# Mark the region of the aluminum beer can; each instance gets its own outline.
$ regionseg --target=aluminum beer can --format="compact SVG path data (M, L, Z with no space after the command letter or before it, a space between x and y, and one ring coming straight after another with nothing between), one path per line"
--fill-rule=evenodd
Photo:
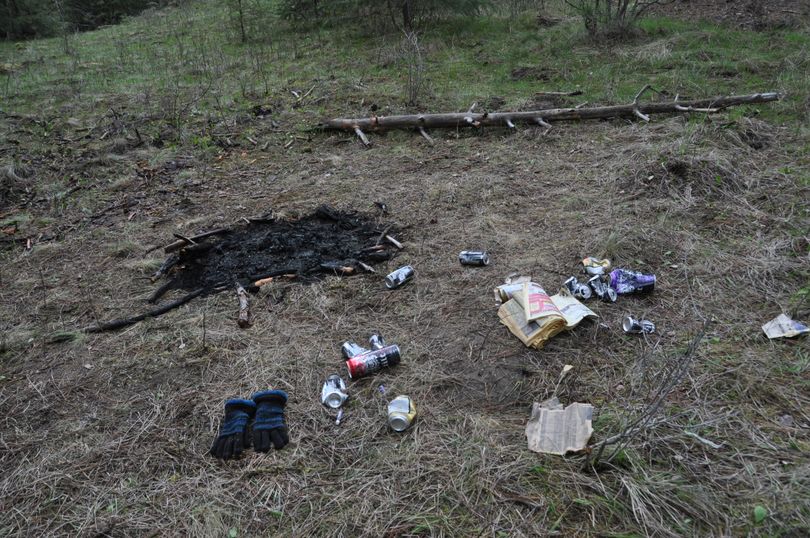
M369 339L369 343L371 346L372 350L376 350L381 349L386 346L384 339L378 334L372 334Z
M356 343L351 341L347 341L342 344L341 349L343 356L347 360L353 357L369 351L368 349L364 348Z
M321 400L323 405L331 408L336 409L342 406L348 398L345 382L343 380L338 374L331 374L326 380L322 388Z
M385 284L388 289L394 289L399 287L410 281L415 276L415 272L412 266L406 265L394 271L385 277Z
M631 316L628 316L624 318L622 326L625 333L632 334L650 334L656 331L654 323L648 320L640 320L636 319Z
M346 362L350 379L355 379L369 375L382 369L399 364L400 360L400 348L396 345L391 345L378 349L369 351L349 359Z
M459 261L462 265L483 266L489 265L490 259L486 251L463 251L459 253Z
M416 409L410 397L403 395L397 397L388 404L388 424L394 431L401 432L411 426L416 416Z

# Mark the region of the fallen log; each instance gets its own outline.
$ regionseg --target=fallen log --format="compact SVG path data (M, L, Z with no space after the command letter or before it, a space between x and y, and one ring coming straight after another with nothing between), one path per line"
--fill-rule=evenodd
M327 130L341 130L355 133L359 130L376 131L391 129L417 129L421 133L427 128L447 128L495 126L513 127L517 122L541 125L548 129L552 122L614 118L625 117L637 117L646 120L650 114L703 112L707 113L716 112L729 107L742 105L771 102L779 99L779 94L774 92L744 95L728 96L686 101L675 100L663 102L637 103L638 96L631 104L596 107L562 108L516 112L491 112L475 113L471 112L383 116L364 118L338 118L329 120L321 124L321 128ZM367 145L367 139L362 142Z

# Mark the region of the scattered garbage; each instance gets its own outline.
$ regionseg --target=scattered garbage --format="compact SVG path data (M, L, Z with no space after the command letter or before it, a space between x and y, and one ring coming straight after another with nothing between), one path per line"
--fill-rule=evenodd
M344 414L344 409L341 407L338 411L338 413L335 422L336 425L340 425L341 422Z
M351 358L346 361L347 366L350 379L355 379L369 375L382 369L397 365L400 361L401 356L399 347L396 345L390 345L379 349L371 350Z
M386 346L384 339L378 334L372 334L369 339L369 343L374 351L375 350L381 349Z
M790 338L809 333L810 329L805 325L792 319L785 314L781 314L761 327L769 339L782 338Z
M416 408L409 396L402 395L397 397L388 404L388 424L394 431L401 432L410 427L416 416Z
M459 255L459 261L462 265L481 266L487 266L491 262L487 252L483 251L462 251Z
M498 315L502 323L527 346L540 349L547 340L564 330L573 328L587 317L596 317L596 314L581 303L564 287L558 294L550 297L537 283L525 281L520 284L520 292L513 292L515 284L509 283L496 289L496 295L509 298L499 308Z
M586 284L579 283L575 276L572 276L564 282L564 286L570 291L573 296L579 299L586 300L590 299L592 296L592 291L590 287Z
M587 281L588 283L595 294L602 300L608 302L616 302L618 296L616 291L605 283L601 275L596 275Z
M625 333L634 334L650 334L655 331L655 327L654 323L648 320L638 320L630 316L628 316L623 319L622 327Z
M642 294L653 292L657 278L654 274L650 275L623 269L614 269L609 276L610 287L618 294L631 294L635 293Z
M592 424L593 406L589 404L573 403L564 408L556 397L541 403L533 402L531 417L526 426L526 433L529 449L535 452L560 455L585 449L593 431Z
M605 275L612 265L609 259L600 259L592 257L585 257L582 261L585 271L590 275Z
M414 278L415 272L412 266L406 265L394 271L385 277L385 284L388 289L395 289L402 286Z
M507 277L504 284L495 288L494 292L495 294L496 302L500 303L504 303L511 299L514 294L522 290L523 284L531 281L531 277L525 276L515 276L517 275Z
M338 409L345 403L349 396L348 395L346 385L343 379L337 374L332 374L327 378L322 387L321 400L322 404L333 409Z
M347 341L342 344L341 349L343 355L346 360L366 352L370 350L364 348L356 343L351 341Z

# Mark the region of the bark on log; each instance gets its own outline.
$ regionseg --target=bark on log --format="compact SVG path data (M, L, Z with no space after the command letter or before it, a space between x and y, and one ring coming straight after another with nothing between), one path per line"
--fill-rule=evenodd
M656 102L584 108L560 108L535 111L513 112L475 113L470 112L385 116L365 118L338 118L327 121L320 126L327 130L342 130L353 132L360 130L377 131L389 129L420 128L455 128L469 126L509 126L515 122L536 123L539 118L548 123L554 122L625 117L637 117L638 113L645 115L667 113L683 113L694 112L700 109L707 110L720 110L734 106L771 102L779 99L778 93L772 92L685 101Z

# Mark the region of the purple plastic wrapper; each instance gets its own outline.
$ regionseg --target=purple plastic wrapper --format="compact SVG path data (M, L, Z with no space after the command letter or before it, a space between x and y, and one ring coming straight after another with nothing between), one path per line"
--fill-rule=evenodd
M610 272L610 286L615 290L617 294L647 293L652 292L655 286L656 276L623 269L616 269Z

